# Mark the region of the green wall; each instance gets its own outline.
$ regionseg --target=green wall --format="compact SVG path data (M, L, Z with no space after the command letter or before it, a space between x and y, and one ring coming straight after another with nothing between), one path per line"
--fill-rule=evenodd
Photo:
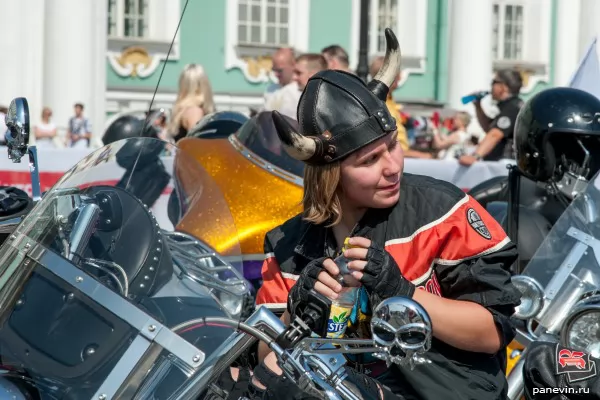
M209 8L206 1L189 0L180 29L180 48L181 58L177 61L168 61L160 82L159 92L175 92L180 71L187 63L199 63L203 64L211 81L214 92L236 94L261 94L267 83L252 83L246 80L240 69L224 70L226 4L226 0L212 1ZM394 96L398 101L411 100L446 103L448 99L448 0L428 0L428 23L425 72L421 74L411 74L403 86L394 91ZM349 50L351 48L352 28L352 0L304 0L310 2L309 52L318 52L327 45L338 44ZM107 84L109 89L136 89L155 90L164 63L148 78L119 77L107 63ZM550 70L551 82L547 84L538 84L533 92L522 97L527 98L536 92L550 86L553 80L553 67L555 36L553 31L551 41L551 59ZM551 0L553 5L553 26L556 18L556 0ZM351 59L355 59L359 54L350 54ZM186 0L180 0L183 9Z

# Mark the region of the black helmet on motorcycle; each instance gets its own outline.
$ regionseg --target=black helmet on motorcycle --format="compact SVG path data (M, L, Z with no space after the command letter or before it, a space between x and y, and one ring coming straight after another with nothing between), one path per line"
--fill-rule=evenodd
M538 182L560 181L566 171L588 179L600 169L600 157L595 157L600 151L600 100L588 92L568 87L557 87L539 92L525 103L518 115L515 126L515 150L518 167L525 176Z
M151 110L145 113L145 117L141 117L131 114L126 114L119 117L112 122L107 129L102 139L104 145L123 139L135 137L145 137L158 138L161 128L158 124L164 124L167 118L165 109L160 108Z
M233 111L218 111L210 114L201 119L187 134L186 137L209 138L221 138L226 137L238 131L239 129L249 118L245 115L241 113Z
M102 141L104 145L115 142L119 140L124 139L141 136L142 127L144 121L137 117L132 115L123 115L112 122L105 132L102 138Z

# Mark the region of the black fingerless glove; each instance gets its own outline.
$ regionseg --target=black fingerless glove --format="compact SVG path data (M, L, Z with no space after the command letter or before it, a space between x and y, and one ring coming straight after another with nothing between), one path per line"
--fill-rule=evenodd
M389 252L374 243L372 243L368 250L366 258L367 263L363 271L363 276L361 281L369 294L373 309L382 301L390 297L401 296L411 298L413 296L416 286L405 278L402 274L399 267Z
M254 369L254 377L260 381L266 388L266 389L254 389L254 393L258 394L262 390L262 399L265 400L291 399L296 400L318 400L318 399L303 392L293 381L282 375L278 375L272 371L262 363Z
M287 309L291 316L298 315L296 316L301 316L303 308L304 308L308 301L309 292L314 288L319 273L324 270L323 261L328 257L321 257L323 258L314 259L304 267L297 281L290 290L288 297Z

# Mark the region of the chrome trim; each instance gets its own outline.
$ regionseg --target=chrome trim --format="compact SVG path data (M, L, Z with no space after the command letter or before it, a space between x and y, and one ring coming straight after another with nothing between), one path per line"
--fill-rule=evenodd
M139 334L133 341L114 367L95 394L91 399L114 399L118 392L123 390L124 383L128 380L128 378L151 347L152 342Z
M531 299L532 304L535 300L539 301L539 305L528 312L523 312L522 308L523 304L523 300L521 303L515 310L513 317L524 320L528 320L535 317L543 309L544 303L544 290L540 284L532 277L524 275L516 275L511 278L513 284L521 293L521 299L526 298Z
M207 359L203 368L197 371L185 387L182 387L169 398L169 400L195 400L199 392L206 388L213 379L218 376L237 358L258 339L240 331L235 332L216 349ZM244 323L266 332L275 338L285 330L284 323L264 306L259 306L256 310Z
M251 151L238 140L234 133L228 137L229 141L237 151L238 151L247 159L254 164L262 169L287 181L295 184L303 188L303 178L293 174L273 164L269 163L255 153Z
M32 188L32 199L36 204L41 198L41 185L39 173L39 167L37 150L36 146L29 146L28 150L29 162L29 166Z
M525 349L507 377L508 389L506 397L510 400L520 400L524 393L524 387L523 368L525 360L527 349Z
M139 330L140 334L148 340L157 344L181 360L181 366L187 374L191 374L201 366L205 358L205 354L194 346L149 315L115 292L100 283L84 271L79 269L70 262L39 244L29 240L26 236L19 234L11 244L19 250L29 250L27 256L88 297L127 323L133 328Z
M568 342L568 337L572 327L574 323L581 317L586 314L590 312L600 312L600 295L597 294L579 301L571 310L569 314L566 318L563 325L561 330L560 337L561 342L566 348L571 346Z
M82 257L85 250L89 244L89 241L95 230L97 222L100 216L101 211L99 206L93 203L89 203L81 207L79 215L73 225L73 228L68 241L70 250L66 257L70 260L77 262Z
M181 232L170 232L162 230L161 232L170 250L174 263L181 271L180 278L184 276L204 286L241 297L250 292L250 288L242 273L207 245L194 237L188 234ZM186 264L191 264L194 268L189 268ZM228 277L218 276L220 274Z
M535 318L551 333L558 334L562 327L564 322L573 306L579 302L586 289L583 280L573 289L568 291L569 297L560 304L555 304L554 298L559 293L564 292L564 287L569 281L568 277L578 264L583 256L590 247L592 248L596 262L600 263L600 241L580 230L576 228L572 227L567 231L567 235L575 239L576 243L572 247L570 251L559 267L550 281L545 288L545 296L544 304L542 309ZM598 287L598 282L587 282L591 285Z

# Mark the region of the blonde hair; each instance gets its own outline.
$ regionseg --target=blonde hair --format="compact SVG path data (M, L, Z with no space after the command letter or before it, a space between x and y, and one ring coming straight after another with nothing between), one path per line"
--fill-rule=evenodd
M41 115L42 119L46 113L51 114L47 117L50 117L52 113L52 109L51 108L46 106L47 107L43 107Z
M464 124L465 128L469 126L471 122L471 115L467 112L463 111L459 111L456 115L461 121Z
M179 91L172 112L171 122L168 130L175 137L178 133L184 112L190 107L199 107L203 109L205 115L215 112L212 88L202 64L187 64L181 73L179 79Z
M338 162L322 166L306 165L304 171L304 192L303 199L304 219L310 223L319 224L330 221L329 226L333 226L337 224L341 221L342 215L341 204L338 191L340 185L341 173L341 164Z

